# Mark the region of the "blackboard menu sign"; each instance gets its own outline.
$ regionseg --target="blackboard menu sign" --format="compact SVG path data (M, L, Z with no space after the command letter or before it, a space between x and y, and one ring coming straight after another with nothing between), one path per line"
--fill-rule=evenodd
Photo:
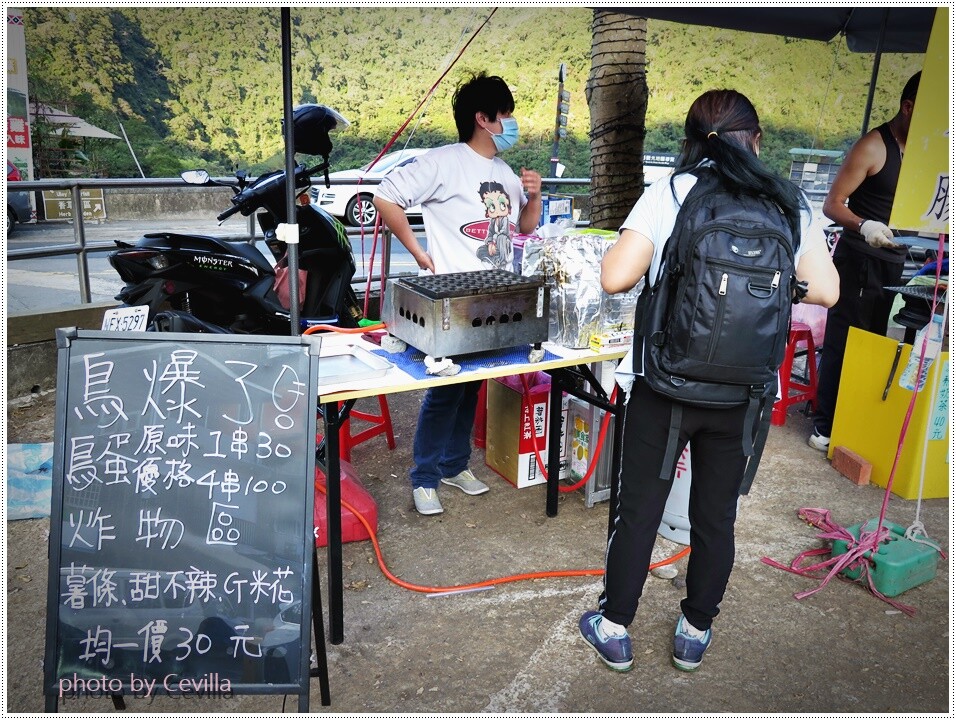
M318 338L76 331L58 330L58 372L45 661L47 707L61 699L83 696L150 696L161 693L186 697L229 697L234 694L299 694L300 709L308 704Z

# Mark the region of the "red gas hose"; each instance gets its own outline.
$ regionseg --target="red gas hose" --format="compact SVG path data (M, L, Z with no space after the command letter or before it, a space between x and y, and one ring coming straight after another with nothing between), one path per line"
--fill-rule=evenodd
M601 425L595 449L591 456L588 469L582 479L571 485L558 486L558 491L564 493L573 492L584 486L594 471L604 443L609 425L611 413L605 412ZM538 468L543 475L547 475L546 465L542 459L536 438L532 436L532 443ZM524 390L522 398L522 413L528 404L530 391L525 375L520 375ZM616 384L610 397L611 404L615 402L617 395L618 388Z
M408 590L423 593L441 593L482 589L502 584L527 580L561 577L600 576L604 574L604 569L570 570L556 570L517 574L473 583L442 587L423 586L403 581L388 570L375 532L361 513L347 502L342 499L341 504L352 513L364 526L372 542L380 569L385 577L395 584ZM648 568L652 569L673 563L689 554L692 549L688 546L673 556L652 564ZM316 483L315 488L325 495L326 489L323 485Z

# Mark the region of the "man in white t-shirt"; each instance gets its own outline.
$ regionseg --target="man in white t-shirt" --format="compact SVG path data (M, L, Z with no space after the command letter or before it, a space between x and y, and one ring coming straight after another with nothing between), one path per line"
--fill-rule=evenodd
M518 126L512 115L515 100L503 78L478 74L457 89L451 101L460 142L431 150L388 175L375 191L374 204L385 224L415 259L422 273L447 273L511 267L513 259L513 234L533 232L541 215L541 174L522 168L520 178L497 154L513 146L518 138ZM437 495L439 481L475 496L489 490L468 468L471 451L471 439L480 381L428 389L422 404L413 449L415 467L410 471L415 507L423 516L444 512ZM404 208L421 204L428 250L424 249L411 229Z

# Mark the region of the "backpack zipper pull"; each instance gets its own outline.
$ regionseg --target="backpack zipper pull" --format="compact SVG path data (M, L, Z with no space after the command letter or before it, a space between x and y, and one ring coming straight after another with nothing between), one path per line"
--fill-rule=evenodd
M774 291L778 288L780 281L781 273L778 269L775 273L771 283L771 287Z
M729 277L727 273L723 273L721 279L718 292L719 295L723 296L727 294L727 289Z

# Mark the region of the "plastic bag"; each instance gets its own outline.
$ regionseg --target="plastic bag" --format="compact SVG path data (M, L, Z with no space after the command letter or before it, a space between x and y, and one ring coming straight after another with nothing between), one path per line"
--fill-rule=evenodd
M275 268L275 279L273 287L275 291L280 303L286 310L290 309L291 302L290 273L287 256L283 256L277 264ZM298 270L298 290L299 288L298 301L300 312L304 307L306 283L307 283L307 271L303 270Z
M792 307L792 322L798 322L809 325L814 344L818 348L822 347L824 339L828 309L822 306L800 303Z

